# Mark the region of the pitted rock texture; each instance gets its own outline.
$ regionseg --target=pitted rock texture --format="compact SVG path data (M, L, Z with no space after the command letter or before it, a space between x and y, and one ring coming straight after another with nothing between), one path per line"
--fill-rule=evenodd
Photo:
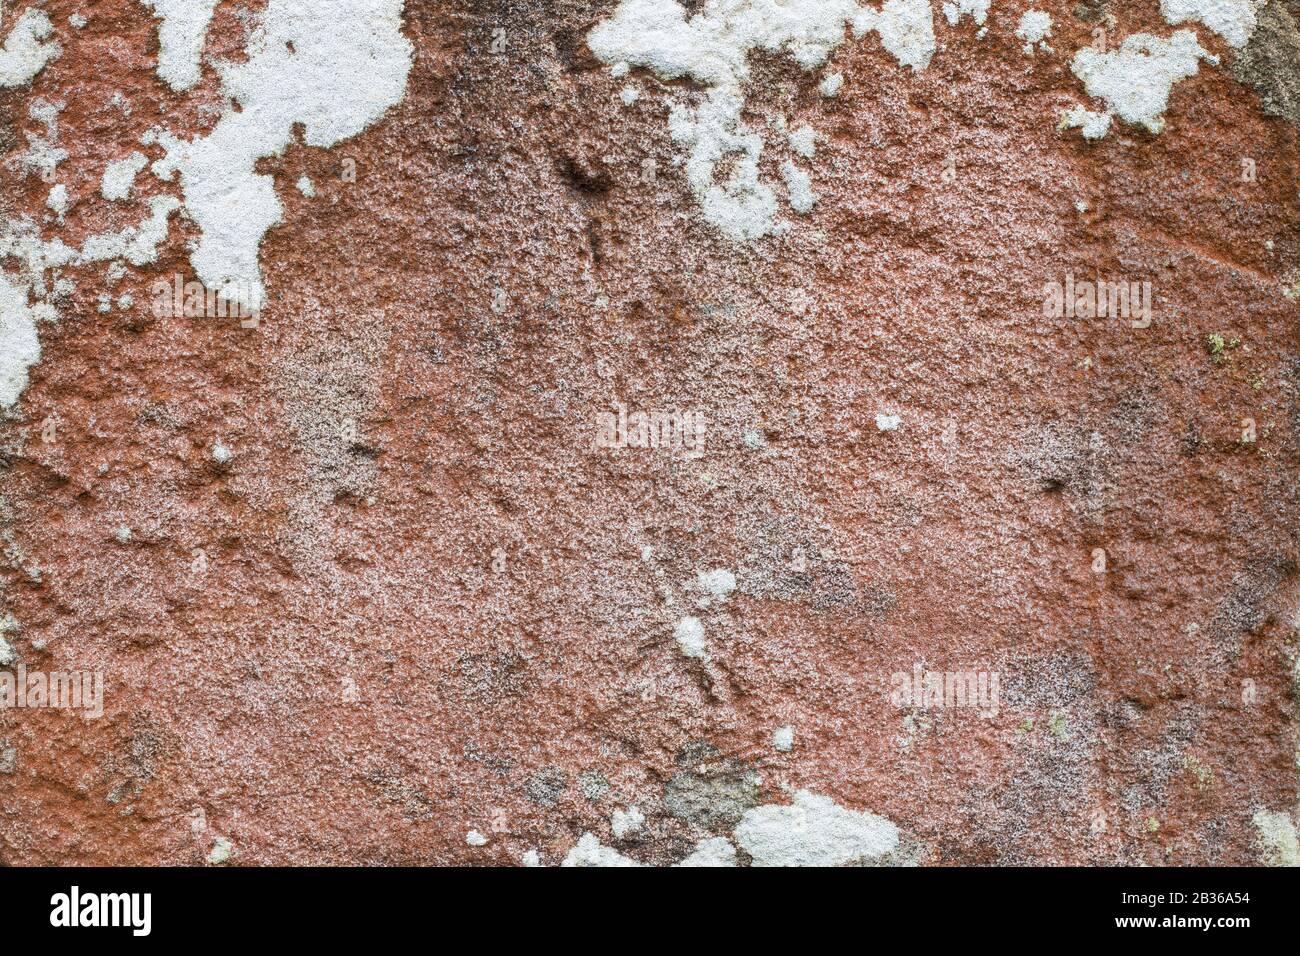
M826 3L315 0L9 0L0 14L0 398L0 672L102 672L102 717L49 707L0 707L0 864L948 865L1295 863L1300 601L1300 208L1296 102L1300 3L1246 0L1172 22L1159 2ZM993 676L978 707L898 697L928 672ZM1149 315L1095 317L1063 297L1102 280L1148 296ZM635 447L640 414L690 410L694 429L661 447ZM1160 61L1180 30L1191 60ZM155 308L177 286L196 308ZM635 35L588 43L619 22Z

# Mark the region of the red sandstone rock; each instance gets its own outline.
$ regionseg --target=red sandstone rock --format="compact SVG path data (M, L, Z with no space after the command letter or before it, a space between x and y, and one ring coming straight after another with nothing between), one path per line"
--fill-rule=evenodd
M936 48L924 70L902 65L876 32L846 31L825 64L805 69L787 49L749 51L740 122L764 143L754 176L776 196L773 234L737 242L712 222L670 127L671 105L703 122L711 84L634 64L619 77L587 42L616 4L371 2L348 23L383 55L412 51L401 93L370 122L346 92L381 90L384 72L345 44L322 53L341 83L319 115L304 107L281 154L256 158L283 210L257 252L266 300L256 319L155 314L156 284L204 282L195 248L266 211L254 202L204 223L185 183L142 169L125 201L100 194L105 165L140 151L152 165L169 156L150 128L190 141L275 112L321 41L304 32L272 85L242 91L244 121L227 105L219 63L256 63L258 24L280 7L313 23L332 5L314 0L222 0L207 30L197 85L174 91L159 74L159 18L137 0L6 3L4 36L28 8L45 11L61 53L0 95L5 279L23 292L3 329L48 306L27 383L0 425L6 671L103 673L101 718L48 707L0 709L0 864L519 864L523 859L674 864L722 837L748 862L1249 864L1295 854L1300 405L1296 2L1268 0L1244 48L1199 21L1168 23L1158 3L993 1L983 25L932 9ZM1102 30L1107 55L1134 34L1192 33L1208 58L1172 86L1160 133L1116 115L1098 140L1058 123L1072 107L1107 112L1070 67ZM76 248L147 221L152 197L176 197L153 259L110 269L122 256L34 271L14 236ZM1150 285L1151 320L1043 314L1052 285L1098 280ZM996 677L996 708L907 703L898 691L920 671ZM624 412L692 411L701 430L657 448L625 447ZM1049 45L1027 54L1015 30L1030 7L1051 13ZM41 104L54 104L61 160L43 180L31 137L50 139ZM801 215L786 196L784 162L807 172L817 203ZM355 115L363 129L321 146L321 128ZM743 176L744 153L731 152L706 174ZM786 137L805 123L815 132L812 158ZM366 18L400 7L396 33ZM46 204L55 185L67 189L62 219ZM721 0L683 4L703 19Z

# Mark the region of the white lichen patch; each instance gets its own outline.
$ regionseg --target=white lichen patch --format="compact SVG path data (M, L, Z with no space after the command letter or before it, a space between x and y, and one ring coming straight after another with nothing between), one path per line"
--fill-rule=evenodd
M898 845L899 833L897 827L887 819L870 813L851 811L837 805L829 798L801 790L794 793L792 805L765 805L747 811L736 828L734 835L737 842L752 858L754 866L812 866L831 867L873 859L891 852Z
M1300 866L1300 840L1295 823L1286 812L1258 809L1253 817L1262 861L1269 866Z
M480 847L484 846L488 843L488 839L481 833L478 830L472 829L466 833L466 844L472 847Z
M57 145L59 128L58 117L62 106L42 99L34 101L29 107L28 116L39 123L46 129L44 135L28 130L23 132L29 148L18 157L19 164L30 172L38 175L47 182L53 181L58 165L68 158L68 153Z
M697 617L689 616L680 620L674 631L674 637L682 654L690 658L704 658L706 650L705 634L702 624Z
M788 752L792 750L794 745L794 729L790 726L781 726L774 731L772 737L772 745L777 751L784 752Z
M258 259L261 239L283 216L272 178L254 171L261 158L282 154L300 123L306 145L328 148L363 131L403 98L412 61L412 46L400 31L404 0L339 0L327 6L300 3L295 0L271 0L249 45L247 61L219 64L224 95L239 106L227 108L210 135L187 141L160 129L145 138L164 147L167 155L152 166L155 174L168 181L179 173L187 211L202 232L190 259L201 282L228 299L257 312L264 303L265 293Z
M218 0L139 0L162 21L158 29L159 50L157 66L158 75L175 91L184 92L197 84L200 77L200 59L205 36Z
M150 198L150 217L119 232L90 235L77 250L57 238L42 242L37 226L29 220L7 221L0 232L0 258L17 260L23 264L25 275L18 279L7 273L0 274L0 406L11 407L27 384L27 369L41 358L35 322L56 320L54 298L66 294L74 287L69 280L57 278L51 283L46 273L62 269L123 260L139 267L156 260L160 244L167 238L169 217L179 206L179 201L169 195ZM101 295L101 303L111 303L111 296ZM101 305L101 312L112 306Z
M644 864L605 846L591 833L585 833L571 849L562 862L561 867L640 867ZM734 867L738 866L736 848L724 836L701 839L692 853L672 866L677 867ZM540 864L529 863L525 854L525 866Z
M645 816L636 805L629 807L626 811L615 809L611 816L611 831L616 839L622 839L640 831L645 824Z
M60 183L52 187L47 196L46 205L56 216L61 223L69 207L68 191L66 185Z
M9 88L27 85L52 59L59 56L62 51L55 41L46 42L53 29L52 23L44 11L30 8L18 19L0 49L0 88Z
M674 866L691 868L702 867L734 867L738 866L736 848L725 837L716 837L700 840L694 851Z
M715 570L698 572L695 583L697 588L708 596L712 601L724 602L736 588L737 582L734 573L726 569L713 569Z
M842 74L837 72L826 75L820 82L818 88L822 96L829 98L835 97L843 86L844 78Z
M152 196L148 202L150 216L135 226L128 227L120 232L91 235L86 239L78 253L70 259L72 264L81 265L122 259L138 267L157 260L159 246L167 239L169 218L181 205L174 196Z
M1017 37L1025 42L1024 52L1032 55L1035 44L1041 44L1045 47L1045 40L1051 36L1052 18L1048 12L1030 9L1021 15L1015 33Z
M1148 34L1134 34L1125 39L1118 50L1102 53L1090 47L1078 50L1071 63L1071 69L1083 83L1088 94L1104 101L1108 112L1131 124L1140 125L1157 134L1165 128L1163 116L1173 85L1178 81L1197 73L1200 58L1216 64L1218 60L1201 48L1193 31L1180 30L1167 40Z
M598 24L588 35L588 44L597 57L607 63L646 67L665 80L688 77L706 86L738 86L748 78L748 54L755 49L789 53L804 70L820 66L844 38L844 25L863 11L851 0L710 0L688 21L684 7L674 0L621 0L612 17Z
M28 287L15 282L7 273L0 271L0 406L11 408L27 385L29 368L40 359L41 353L35 315L28 303Z
M741 241L757 239L776 231L777 202L773 190L758 177L759 159L764 144L762 137L748 128L740 119L742 100L730 89L719 87L711 91L706 101L695 109L674 104L669 116L669 130L674 141L688 148L686 167L687 180L707 220L732 240ZM724 158L737 154L730 177L721 184L715 181L715 171Z
M1109 130L1112 118L1109 113L1088 110L1081 106L1077 105L1063 113L1057 128L1062 129L1080 128L1085 139L1094 140L1103 138Z
M134 151L126 158L108 163L102 176L100 190L102 197L111 201L125 200L130 197L136 178L148 163L147 157L139 151Z
M1167 23L1177 25L1190 21L1199 22L1225 39L1231 47L1238 48L1245 46L1254 34L1257 22L1257 10L1263 6L1263 0L1160 0L1160 10Z
M956 26L962 16L969 16L979 25L983 25L986 21L991 0L950 0L950 2L945 2L942 7L945 18L950 26Z
M636 861L602 845L592 833L585 833L569 852L561 863L561 867L636 867L642 865Z
M901 417L893 414L880 413L875 416L875 425L879 431L890 431L897 430L901 425Z
M791 149L800 156L809 159L814 157L816 150L816 135L812 127L806 124L802 124L788 132L787 141Z
M781 174L787 188L789 200L792 207L798 213L806 215L811 212L817 201L818 197L812 187L811 176L804 170L797 166L791 160L785 160L781 167Z
M612 15L591 30L587 39L592 52L620 76L627 66L648 68L663 80L687 78L708 89L701 103L672 105L669 127L673 140L686 148L686 178L706 220L733 241L751 241L789 228L777 219L777 199L771 186L759 177L759 164L766 140L742 121L750 52L757 50L788 54L804 71L821 67L832 51L844 41L846 24L857 38L874 29L885 47L903 64L923 70L935 50L930 0L887 0L879 12L848 0L708 0L692 17L676 0L622 0ZM806 213L816 201L807 172L797 170L784 175L793 208ZM843 79L836 74L823 80L821 93L833 97ZM731 172L719 183L718 170L728 164Z
M316 188L314 182L307 176L303 174L296 183L296 187L300 194L307 198L314 198L316 195Z
M857 35L873 28L879 35L883 45L902 64L920 72L927 67L936 49L932 10L928 0L887 0L878 14L868 9L859 14L853 27Z

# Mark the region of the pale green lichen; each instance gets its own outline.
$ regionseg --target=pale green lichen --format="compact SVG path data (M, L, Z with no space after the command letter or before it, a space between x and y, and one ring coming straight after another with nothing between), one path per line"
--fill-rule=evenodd
M1219 331L1207 334L1205 341L1206 350L1214 361L1222 361L1228 351L1240 347L1242 341L1236 337L1229 339Z
M1257 830L1257 841L1262 862L1270 866L1300 866L1300 841L1297 836L1297 829L1289 814L1278 811L1269 811L1261 808L1253 815L1253 822Z
M800 790L794 793L792 805L766 805L747 811L735 831L736 842L750 855L754 866L765 867L811 866L826 867L873 861L893 851L899 844L899 829L886 818L866 812L847 810L826 797Z
M1198 790L1205 790L1212 786L1215 780L1213 771L1194 756L1188 755L1183 758L1182 765L1193 777Z
M562 861L561 866L567 868L601 868L614 867L618 868L637 867L642 865L637 861L625 856L610 848L603 846L595 835L588 832L583 835Z
M228 862L233 852L233 846L230 840L223 838L218 838L215 842L207 857L207 864L217 866L222 865Z

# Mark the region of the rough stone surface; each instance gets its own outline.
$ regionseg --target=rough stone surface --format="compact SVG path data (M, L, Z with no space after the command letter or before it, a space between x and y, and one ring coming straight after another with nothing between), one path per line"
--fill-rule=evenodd
M571 1L224 0L192 6L136 0L10 0L0 23L0 379L0 644L4 673L101 672L102 717L49 707L0 707L0 864L388 864L585 865L1247 864L1296 862L1300 596L1300 235L1297 2L1255 4L1252 39L1238 49L1200 20L1167 23L1158 2L998 0L945 15L939 2L640 1L624 10L646 50L634 65L602 61L586 40L620 5ZM1050 288L1102 280L1150 286L1150 319L1051 312ZM1139 126L1071 70L1081 49L1092 76L1137 76ZM1156 49L1182 30L1206 53L1163 73L1119 50ZM637 447L642 413L693 412L671 447ZM927 696L926 672L985 677L978 702ZM190 283L201 315L155 309L160 290ZM241 281L253 276L266 292L256 317L230 313ZM1015 35L1029 9L1052 18L1036 46ZM676 47L685 29L703 56L669 77ZM702 650L685 654L674 634L687 617L703 629ZM631 806L645 822L613 833L612 815ZM279 124L256 141L216 131ZM346 7L350 30L325 28Z

